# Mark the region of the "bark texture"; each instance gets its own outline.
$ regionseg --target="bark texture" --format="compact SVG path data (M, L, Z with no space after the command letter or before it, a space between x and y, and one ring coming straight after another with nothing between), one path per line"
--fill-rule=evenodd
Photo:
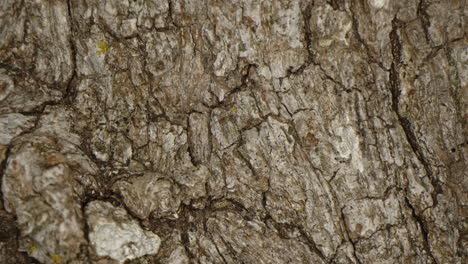
M217 0L2 0L0 4L0 162L1 183L0 222L0 263L301 263L388 263L468 264L468 184L466 154L468 75L467 2L462 0L292 0L288 1L252 0L221 1Z

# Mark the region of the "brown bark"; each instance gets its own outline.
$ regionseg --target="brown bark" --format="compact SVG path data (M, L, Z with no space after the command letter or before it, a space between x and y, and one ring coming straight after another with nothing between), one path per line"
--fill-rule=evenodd
M144 0L101 1L94 0L28 1L4 0L0 6L0 158L1 164L0 263L397 263L468 263L466 135L468 66L467 11L465 1L405 0L292 0L288 1Z

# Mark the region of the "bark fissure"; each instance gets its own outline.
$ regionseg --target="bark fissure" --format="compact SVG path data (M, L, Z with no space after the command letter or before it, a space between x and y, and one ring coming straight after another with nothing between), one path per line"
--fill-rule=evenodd
M325 263L332 264L332 262L329 262L324 255L317 246L313 239L309 236L307 234L302 228L299 228L300 233L303 238L305 241L311 252L313 252L319 256Z
M398 33L399 25L398 27L399 22L395 17L392 22L392 30L390 34L392 48L393 60L390 71L390 89L392 96L392 107L405 134L406 139L415 155L422 164L427 176L430 180L434 188L434 192L431 194L433 201L433 207L437 206L438 201L436 196L443 191L442 190L439 182L433 174L431 166L425 157L412 128L411 122L406 117L402 116L399 110L399 99L401 91L400 88L400 78L398 68L400 64L402 49ZM427 223L423 216L419 215L409 201L409 199L405 196L405 201L411 210L413 217L420 226L424 242L424 247L427 252L434 262L438 263L432 253L429 238L429 230L427 227Z
M429 17L429 14L427 13L428 3L427 4L426 0L420 0L418 4L418 8L417 11L418 17L420 17L423 27L425 37L427 42L432 43L431 37L430 36L429 29L431 25Z
M344 208L343 207L340 211L340 220L342 224L342 226L346 235L346 239L350 242L353 250L353 256L355 260L357 263L362 264L362 263L356 252L357 252L356 246L355 244L356 242L351 238L349 229L348 224L345 218L345 215L343 211Z

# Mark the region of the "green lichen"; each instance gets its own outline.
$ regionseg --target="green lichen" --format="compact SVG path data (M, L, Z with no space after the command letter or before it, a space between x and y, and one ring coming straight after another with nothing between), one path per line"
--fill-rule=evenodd
M28 250L28 254L30 255L36 251L37 251L37 247L35 246L31 246Z
M109 52L109 48L107 44L104 42L99 42L95 45L98 47L98 51L97 49L96 54L100 55L105 54Z
M55 264L56 263L61 263L63 259L59 256L56 254L51 254L51 257Z

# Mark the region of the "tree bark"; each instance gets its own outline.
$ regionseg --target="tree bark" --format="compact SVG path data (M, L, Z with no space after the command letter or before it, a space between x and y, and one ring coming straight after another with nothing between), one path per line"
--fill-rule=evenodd
M29 1L3 0L0 6L0 162L1 187L0 218L0 263L369 263L468 263L468 187L466 160L468 59L466 2L459 0L352 0L227 1L211 0L133 0L111 1L85 0L45 0Z

